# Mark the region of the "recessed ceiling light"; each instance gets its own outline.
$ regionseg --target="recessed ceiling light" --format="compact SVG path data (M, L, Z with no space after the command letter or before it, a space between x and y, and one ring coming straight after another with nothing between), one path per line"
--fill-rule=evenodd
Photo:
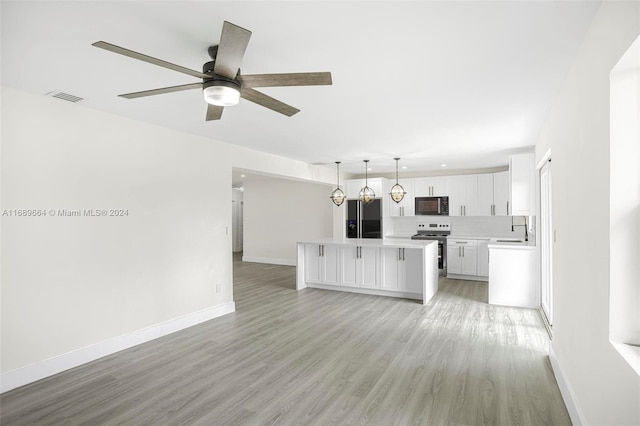
M241 178L245 178L246 176L243 174L240 175Z
M407 169L407 166L403 166L400 168L404 169Z
M367 171L372 171L372 168L367 168Z
M447 167L447 164L441 164L441 167Z

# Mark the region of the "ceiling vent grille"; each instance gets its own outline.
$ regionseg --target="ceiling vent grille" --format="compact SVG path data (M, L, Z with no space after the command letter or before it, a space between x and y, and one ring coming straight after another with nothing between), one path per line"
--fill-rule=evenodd
M53 91L46 94L46 96L48 96L75 103L79 102L83 100L83 98L63 92L59 91Z

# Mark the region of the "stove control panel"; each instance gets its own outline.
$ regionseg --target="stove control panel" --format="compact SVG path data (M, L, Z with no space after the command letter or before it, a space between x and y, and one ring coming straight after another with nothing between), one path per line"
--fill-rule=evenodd
M431 230L436 231L450 231L450 224L448 223L429 223L425 224L419 224L418 227L418 231L427 231Z

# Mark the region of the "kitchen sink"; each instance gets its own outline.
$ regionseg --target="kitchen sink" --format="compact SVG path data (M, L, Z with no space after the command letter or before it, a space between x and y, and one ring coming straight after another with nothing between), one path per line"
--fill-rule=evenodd
M500 242L518 243L520 243L524 242L523 240L509 239L498 239L495 241Z

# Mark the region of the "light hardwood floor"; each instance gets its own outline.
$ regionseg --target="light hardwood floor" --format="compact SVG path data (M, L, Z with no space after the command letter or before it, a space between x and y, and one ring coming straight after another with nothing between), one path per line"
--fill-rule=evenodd
M547 357L548 336L536 310L487 306L487 283L441 279L439 292L427 306L407 300L312 289L295 292L295 268L241 262L234 257L234 296L237 312L98 360L2 395L0 420L3 425L25 424L240 425L276 424L363 425L521 425L571 424Z

